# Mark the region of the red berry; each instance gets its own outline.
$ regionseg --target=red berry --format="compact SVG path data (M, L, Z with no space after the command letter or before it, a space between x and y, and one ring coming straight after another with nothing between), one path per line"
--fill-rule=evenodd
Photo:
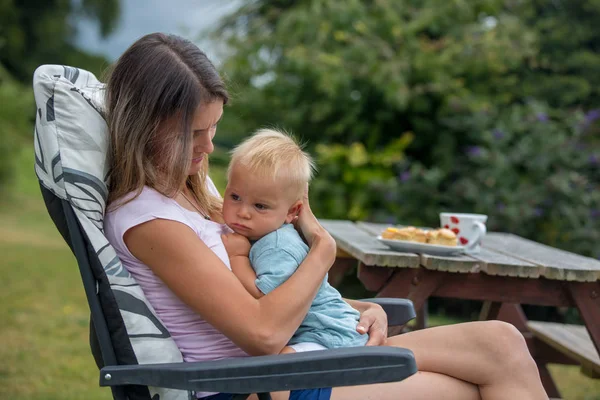
M445 226L444 224L444 228L449 229L449 225L447 223Z
M457 217L451 216L453 217L450 217L451 222L455 224L458 224L459 223L459 219Z
M461 231L457 228L453 228L452 230L457 236L460 232Z
M459 238L459 239L462 245L464 245L468 244L468 240L466 238L462 237Z

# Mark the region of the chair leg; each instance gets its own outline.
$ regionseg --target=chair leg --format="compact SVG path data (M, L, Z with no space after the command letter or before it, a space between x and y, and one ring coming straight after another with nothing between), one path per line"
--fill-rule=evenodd
M259 400L271 400L271 398L270 393L258 393L258 396Z

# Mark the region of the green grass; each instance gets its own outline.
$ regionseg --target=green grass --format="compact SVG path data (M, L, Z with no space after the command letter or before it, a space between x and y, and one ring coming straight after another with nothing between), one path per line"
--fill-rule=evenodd
M54 227L44 207L32 166L32 148L25 148L19 156L17 174L10 191L0 199L0 317L0 399L88 399L111 399L110 390L98 386L98 372L88 347L88 323L89 313L76 264L73 256ZM577 367L556 365L550 367L565 400L600 400L600 380L592 380L581 375ZM434 325L458 322L448 317L431 315L430 322ZM223 168L215 168L212 173L219 176L215 181L221 190L224 185Z
M32 168L32 149L27 148L22 151L18 160L17 174L8 193L3 193L0 205L0 287L0 363L0 399L111 399L110 390L98 386L98 372L88 347L88 331L89 311L74 258L51 221L45 209Z

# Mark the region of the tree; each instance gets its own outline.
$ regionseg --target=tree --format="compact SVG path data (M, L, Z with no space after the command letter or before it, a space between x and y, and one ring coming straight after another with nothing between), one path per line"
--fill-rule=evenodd
M75 65L99 74L107 63L104 57L91 55L75 47L73 42L76 32L73 19L84 16L98 22L102 36L106 36L114 29L119 12L119 0L0 0L0 105L0 186L5 185L10 179L13 172L13 158L25 139L31 137L35 112L31 82L33 71L41 64L53 63Z
M579 106L586 108L595 108L600 106L600 77L597 72L600 68L600 31L596 25L600 19L600 2L596 0L556 0L552 1L530 0L522 4L518 9L524 23L536 32L539 40L539 54L528 68L523 68L521 75L524 95L545 100L555 107L568 108Z
M29 84L33 72L38 65L45 63L61 63L75 65L97 72L107 63L103 57L90 55L74 46L73 40L76 35L75 18L84 16L98 23L102 35L107 36L116 26L120 9L118 0L1 0L0 5L0 64L4 65L8 72L19 80Z
M225 21L217 33L218 38L226 40L232 51L223 66L238 95L234 107L247 129L266 124L281 124L313 142L340 143L363 142L369 152L389 143L408 130L416 133L409 152L429 163L441 158L450 165L452 152L470 139L451 135L441 122L444 116L466 109L476 111L487 108L492 101L507 104L516 100L520 89L517 73L536 53L536 36L524 27L516 16L503 11L504 2L500 0L483 0L464 2L437 0L414 1L408 0L307 0L299 2L271 1L251 2Z
M420 225L434 225L441 210L488 212L492 229L509 231L546 243L588 255L600 256L594 246L600 230L599 164L600 144L597 138L600 107L598 68L600 64L600 32L593 26L600 18L600 0L449 0L259 0L246 4L224 21L216 33L217 40L225 40L230 50L223 66L235 94L231 112L236 120L229 127L234 135L242 136L262 125L279 125L309 140L319 165L319 173L310 191L314 207L320 217L372 220Z
M438 0L304 0L300 1L258 0L247 4L223 21L214 38L226 42L230 50L223 67L236 93L233 110L238 118L231 134L241 136L257 126L278 124L292 130L313 142L340 143L362 142L370 152L380 148L407 131L415 132L415 139L407 152L427 165L440 164L447 169L454 161L452 154L478 139L454 131L443 122L457 113L474 113L517 103L524 104L532 98L549 102L551 106L592 108L600 106L600 78L596 72L600 66L600 32L594 25L600 18L600 2L596 0L557 0L550 2L538 0L477 0L465 2Z

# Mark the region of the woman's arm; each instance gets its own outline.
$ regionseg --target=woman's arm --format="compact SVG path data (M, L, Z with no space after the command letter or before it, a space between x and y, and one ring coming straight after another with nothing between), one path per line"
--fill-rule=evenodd
M335 257L335 243L331 237L320 225L308 207L305 207L300 216L298 224L311 246L309 253L295 273L281 286L259 299L253 298L234 275L230 272L213 251L208 248L190 228L178 222L158 219L147 222L130 229L124 234L124 240L131 253L145 264L183 301L199 313L207 321L227 336L250 355L276 354L285 346L305 316L316 293Z

